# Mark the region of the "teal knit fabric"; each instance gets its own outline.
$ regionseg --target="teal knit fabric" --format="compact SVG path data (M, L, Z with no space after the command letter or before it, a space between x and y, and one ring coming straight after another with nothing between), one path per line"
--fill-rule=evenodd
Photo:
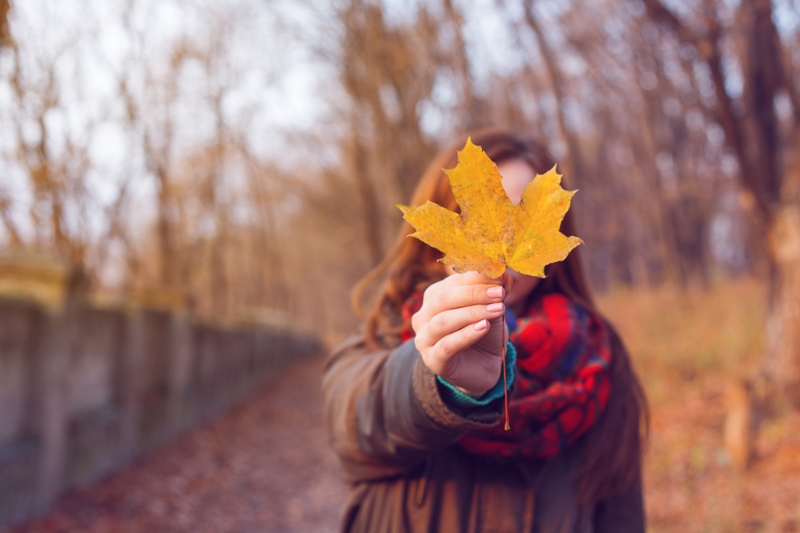
M440 389L443 400L447 403L458 406L462 408L472 408L485 406L504 395L503 378L502 372L497 383L479 398L474 398L464 393L442 378L437 375L437 380L443 385ZM515 376L516 350L512 344L508 341L506 352L506 369L508 384L511 389Z

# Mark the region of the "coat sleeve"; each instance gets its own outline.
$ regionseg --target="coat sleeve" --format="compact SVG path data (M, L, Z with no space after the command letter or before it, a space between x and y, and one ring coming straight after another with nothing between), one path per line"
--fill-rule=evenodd
M341 462L346 480L350 483L399 475L422 462L430 455L452 444L466 431L495 425L502 415L502 398L482 407L460 411L458 407L446 404L442 398L436 376L424 365L412 339L392 350L368 351L361 335L349 339L338 346L327 360L323 378L324 410L328 435Z

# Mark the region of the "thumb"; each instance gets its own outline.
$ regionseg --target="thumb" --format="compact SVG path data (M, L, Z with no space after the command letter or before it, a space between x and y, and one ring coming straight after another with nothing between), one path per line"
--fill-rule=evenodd
M509 273L507 269L503 276L503 280L501 284L504 288L506 296L509 294L513 285L513 277Z

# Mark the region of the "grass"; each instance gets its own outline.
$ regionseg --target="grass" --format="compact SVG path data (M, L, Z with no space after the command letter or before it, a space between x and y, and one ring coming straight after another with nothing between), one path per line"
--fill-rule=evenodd
M599 308L618 328L630 351L651 403L652 427L645 469L646 502L650 532L769 532L800 531L800 416L796 413L787 413L765 422L759 434L756 461L747 472L736 472L723 445L722 436L726 413L726 391L732 381L751 374L758 363L762 347L765 318L765 292L763 287L752 279L718 284L703 291L682 292L672 289L616 290L599 298Z
M704 375L722 375L733 377L747 374L757 363L763 340L763 329L765 317L765 296L763 288L754 281L746 280L720 284L703 291L683 292L672 289L659 289L633 292L619 289L599 299L599 307L618 328L633 357L655 405L665 401L674 394L673 388L677 383L688 385Z

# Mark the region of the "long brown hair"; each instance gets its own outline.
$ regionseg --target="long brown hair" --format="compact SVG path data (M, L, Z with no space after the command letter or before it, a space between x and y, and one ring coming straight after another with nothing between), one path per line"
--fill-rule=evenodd
M612 337L611 397L604 413L592 429L582 440L582 463L577 478L578 500L582 503L596 501L630 487L640 476L643 450L649 424L649 413L645 393L633 369L629 355L618 334L606 319ZM446 277L445 268L438 260L443 256L440 252L416 239L406 237L415 230L405 222L394 246L382 263L361 280L353 289L353 307L361 314L360 302L367 289L381 279L386 278L372 309L366 316L366 335L368 344L374 347L394 345L401 326L400 309L410 294ZM555 165L545 146L531 138L496 129L486 129L470 133L473 143L481 147L496 164L514 160L523 160L537 173L544 173ZM599 315L584 276L579 253L577 248L563 261L546 267L546 278L536 286L528 298L534 299L553 292L564 294L574 302ZM457 151L467 141L465 137L439 153L424 172L411 199L411 205L421 205L429 200L454 211L459 211L448 180L442 169L456 167ZM567 212L560 229L567 235L576 235L572 212Z

